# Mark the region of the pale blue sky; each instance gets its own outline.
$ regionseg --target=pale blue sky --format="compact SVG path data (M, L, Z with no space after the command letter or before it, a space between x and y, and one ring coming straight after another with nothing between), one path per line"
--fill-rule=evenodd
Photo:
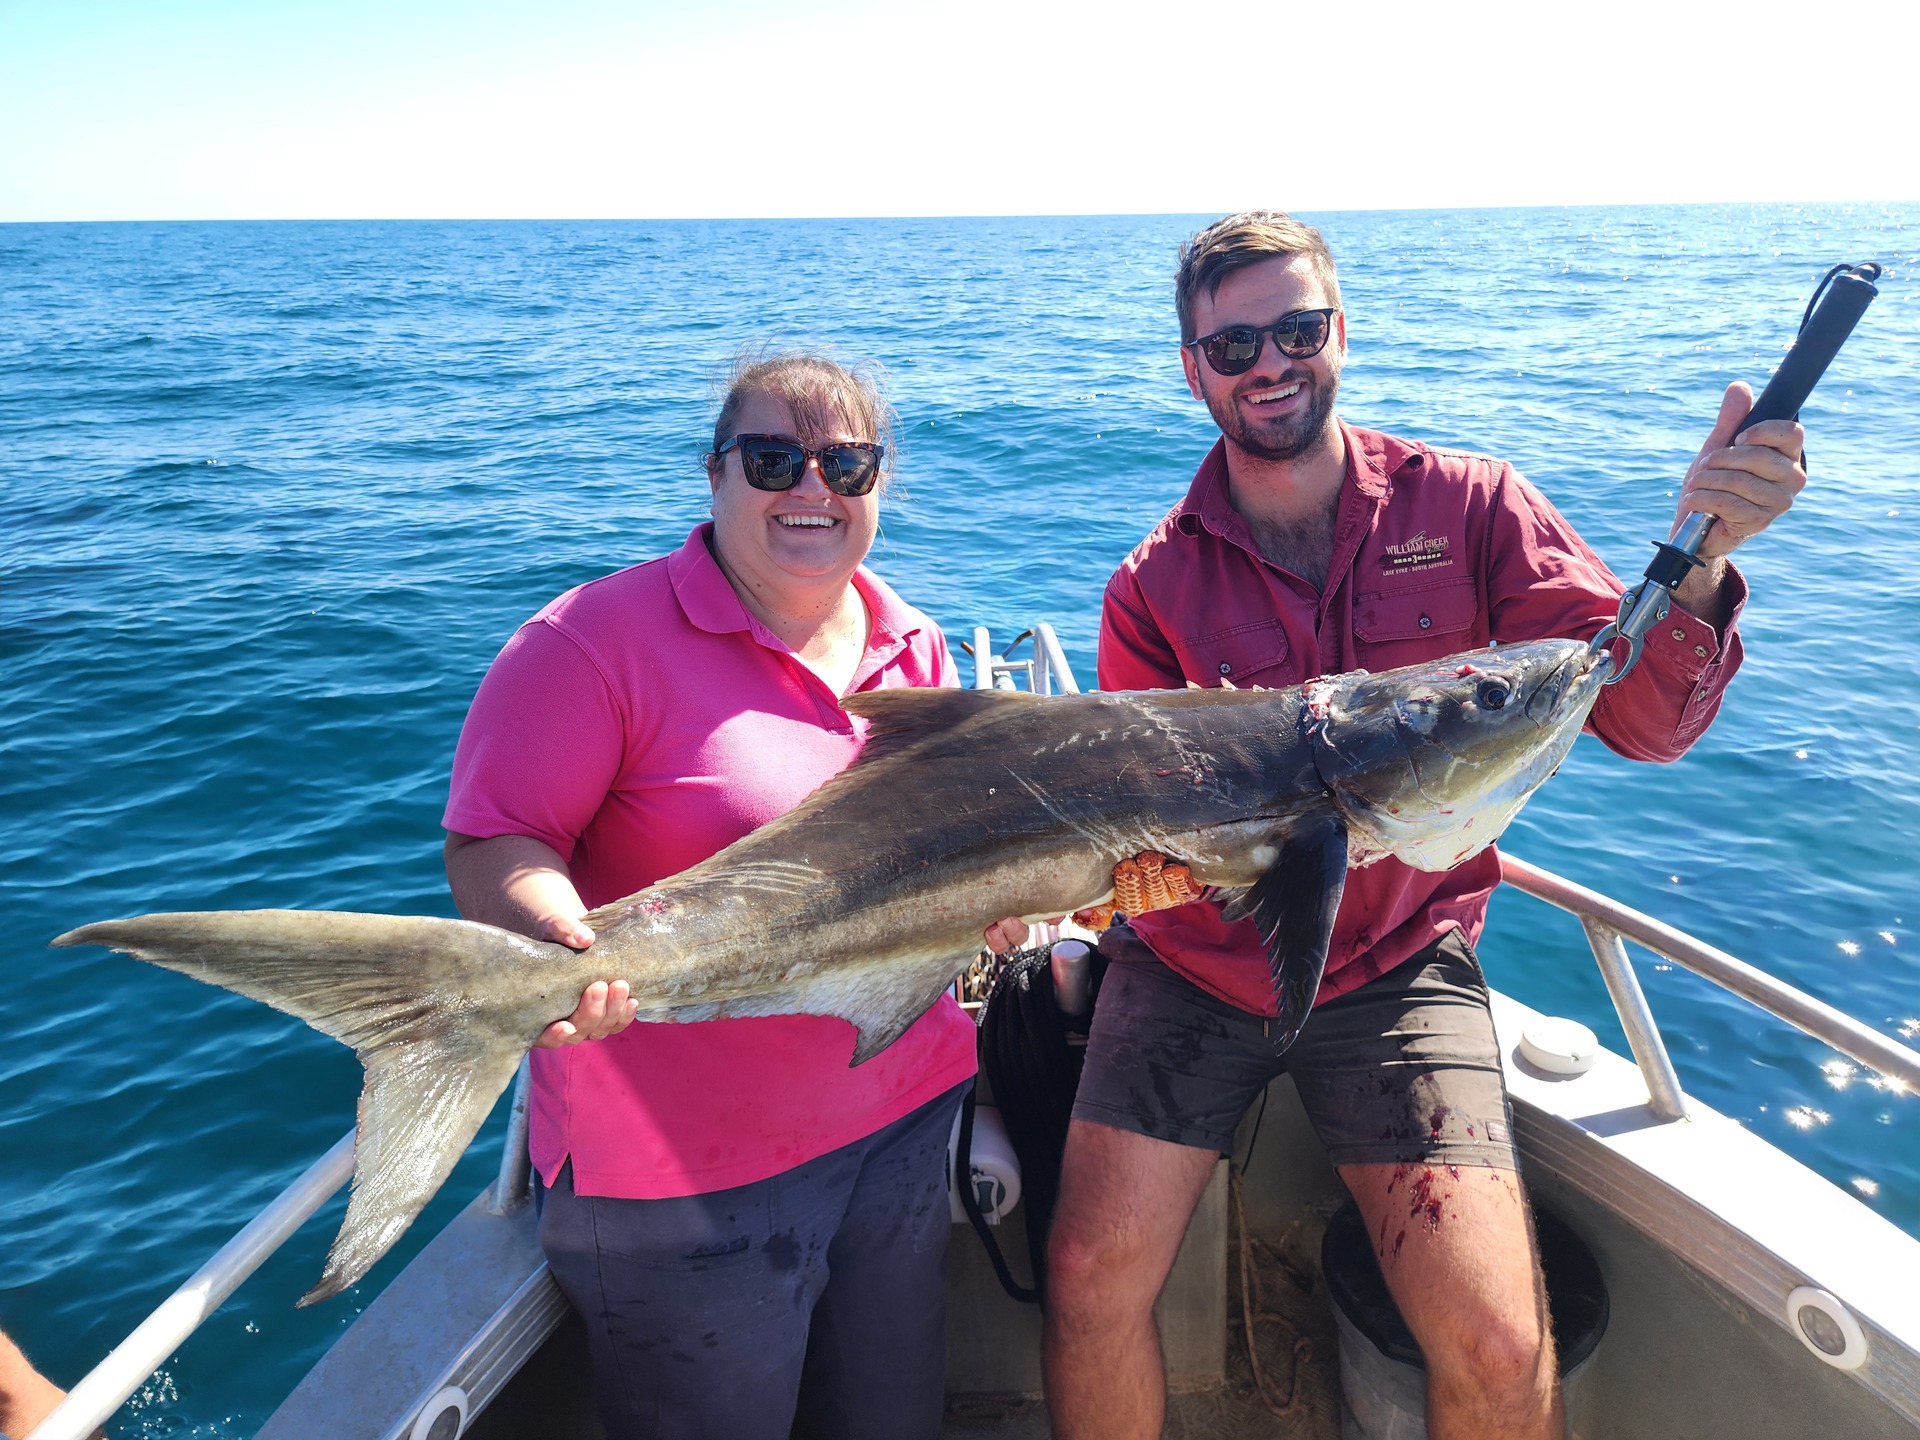
M0 0L0 221L266 217L597 217L1222 211L1258 203L1301 209L1713 200L1920 199L1920 165L1913 157L1907 46L1891 35L1831 28L1859 10L1638 0L1571 6L1503 0L1305 6L1280 0L1087 3L1083 0L714 1L697 7L592 0L314 3L310 0Z

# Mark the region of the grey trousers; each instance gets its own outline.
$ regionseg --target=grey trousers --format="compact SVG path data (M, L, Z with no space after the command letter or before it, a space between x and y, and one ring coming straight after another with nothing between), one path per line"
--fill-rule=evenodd
M962 1085L861 1140L760 1182L706 1194L655 1201L578 1195L567 1166L545 1197L538 1234L556 1280L587 1324L598 1406L610 1440L786 1440L791 1435L847 1440L937 1440L943 1408L945 1260L950 1224L945 1171L947 1141Z

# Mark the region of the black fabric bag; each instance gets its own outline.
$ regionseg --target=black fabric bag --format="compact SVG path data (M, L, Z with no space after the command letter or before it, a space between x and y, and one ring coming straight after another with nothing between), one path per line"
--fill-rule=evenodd
M963 1184L963 1201L1009 1295L1032 1304L1044 1298L1047 1236L1057 1199L1066 1136L1084 1059L1084 1046L1070 1042L1070 1036L1083 1035L1091 1015L1068 1017L1059 1010L1052 979L1048 947L1019 951L1003 964L985 1003L979 1026L979 1066L1004 1122L1019 1164L1034 1289L1028 1290L1012 1281L985 1220L978 1216L970 1188ZM1089 955L1091 991L1096 999L1106 963L1095 948ZM963 1119L962 1156L970 1152L971 1096ZM964 1160L956 1165L964 1182Z

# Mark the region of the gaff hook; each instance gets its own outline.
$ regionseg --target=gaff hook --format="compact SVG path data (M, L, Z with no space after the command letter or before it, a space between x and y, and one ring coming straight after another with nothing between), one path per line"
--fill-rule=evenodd
M1835 265L1822 279L1805 311L1795 340L1740 428L1775 418L1793 419L1878 292L1875 284L1882 267L1871 261L1853 265ZM1668 614L1673 594L1690 570L1703 563L1697 554L1715 522L1714 516L1693 512L1668 542L1653 542L1658 553L1645 572L1642 581L1622 594L1617 616L1592 639L1592 650L1612 654L1617 668L1604 683L1616 684L1631 672L1640 657L1644 636ZM1623 664L1612 647L1621 640L1628 646Z

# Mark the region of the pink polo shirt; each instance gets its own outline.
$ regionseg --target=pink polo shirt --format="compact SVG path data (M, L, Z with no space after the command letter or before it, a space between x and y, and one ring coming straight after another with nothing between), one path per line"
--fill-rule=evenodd
M589 908L617 900L695 864L790 809L856 757L861 734L825 684L744 608L709 551L710 524L699 525L677 553L598 579L560 596L514 634L485 676L460 735L444 827L470 836L530 835L558 851ZM608 1040L532 1052L532 1161L549 1184L569 1157L578 1194L660 1199L753 1183L870 1134L969 1077L975 1069L975 1028L950 997L941 1000L885 1052L856 1069L849 1067L855 1032L844 1020L807 1016L635 1024ZM853 579L872 621L852 690L958 683L941 631L864 568Z
M1265 559L1228 497L1224 441L1201 464L1188 494L1124 562L1106 588L1098 662L1100 685L1109 690L1183 687L1187 683L1283 686L1359 668L1377 672L1499 642L1591 637L1616 614L1621 585L1544 497L1504 462L1431 447L1342 424L1349 460L1336 523L1333 560L1324 592ZM1383 974L1456 926L1476 941L1501 867L1492 847L1447 873L1424 873L1390 858L1348 873L1319 999L1331 999ZM1587 728L1622 755L1651 762L1676 759L1710 723L1742 654L1739 639L1677 609L1646 639L1642 661L1626 681L1604 691ZM1252 922L1224 923L1216 905L1206 900L1137 918L1133 927L1166 964L1229 1003L1256 1013L1276 1013L1267 959ZM1736 617L1746 586L1735 571Z

